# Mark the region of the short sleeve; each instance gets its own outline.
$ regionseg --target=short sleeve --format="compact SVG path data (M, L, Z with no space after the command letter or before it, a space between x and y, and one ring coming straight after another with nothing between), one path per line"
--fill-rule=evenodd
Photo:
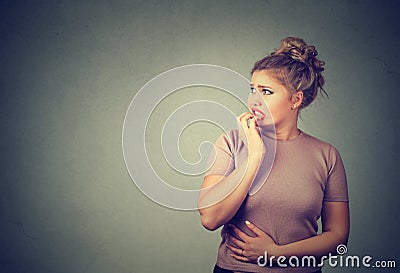
M338 201L347 202L349 201L348 194L347 180L344 165L341 157L339 153L335 147L331 147L329 151L328 175L324 195L324 201Z
M210 175L222 175L227 176L233 171L235 167L234 156L232 146L233 148L233 140L226 134L222 134L215 143L213 151L210 154L207 165L208 169L206 172L205 176Z

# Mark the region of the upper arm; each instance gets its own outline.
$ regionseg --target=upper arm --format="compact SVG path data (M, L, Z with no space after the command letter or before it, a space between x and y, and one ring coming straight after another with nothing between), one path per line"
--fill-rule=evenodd
M322 221L322 228L324 233L328 231L333 233L338 236L338 238L341 242L346 244L348 239L350 228L350 223L349 202L334 202L325 201L323 204L321 219Z
M233 136L230 134L221 134L215 143L214 147L209 156L207 164L207 171L205 175L205 181L215 180L215 176L228 176L235 168L235 164L233 152L233 139L232 141Z
M346 174L343 162L341 157L337 149L331 146L329 151L328 166L328 173L325 190L324 191L324 202L330 202L334 203L337 202L346 202L349 200L348 195L348 191Z
M208 175L204 178L201 189L204 189L212 186L217 183L223 178L226 176L220 175Z

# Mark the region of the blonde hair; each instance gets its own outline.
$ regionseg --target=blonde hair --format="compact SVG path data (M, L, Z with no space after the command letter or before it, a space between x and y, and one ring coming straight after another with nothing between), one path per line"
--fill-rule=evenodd
M255 63L251 73L252 75L255 71L268 70L272 72L272 76L282 83L289 91L291 95L298 91L303 91L303 100L299 108L304 108L313 102L319 91L323 94L327 96L327 94L323 88L325 81L321 73L324 69L325 63L317 58L318 53L313 45L308 46L303 39L294 37L287 37L281 41L281 47L273 52L269 55Z

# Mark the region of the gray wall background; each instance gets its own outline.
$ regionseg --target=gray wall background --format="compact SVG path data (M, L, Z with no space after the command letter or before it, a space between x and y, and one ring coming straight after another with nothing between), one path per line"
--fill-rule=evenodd
M130 178L123 161L121 139L123 119L130 102L140 87L159 73L181 65L196 63L210 63L227 67L247 76L253 63L278 46L281 38L291 35L299 36L316 45L322 59L326 61L326 87L331 99L320 99L302 113L301 127L309 133L334 144L341 153L347 169L351 202L351 233L348 247L350 254L368 254L377 259L398 259L400 254L398 230L399 188L399 68L399 25L396 18L400 5L395 1L149 1L1 1L0 8L1 169L0 182L0 272L210 272L216 258L219 234L202 229L197 211L185 212L165 208L154 203L139 191ZM355 272L355 269L326 268L324 272ZM174 96L175 103L179 105L181 96ZM194 149L188 143L184 149Z

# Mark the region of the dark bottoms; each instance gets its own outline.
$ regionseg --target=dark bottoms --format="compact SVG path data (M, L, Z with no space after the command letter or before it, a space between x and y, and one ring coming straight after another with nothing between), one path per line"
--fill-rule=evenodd
M213 273L234 273L234 271L230 270L224 269L220 267L216 264L215 265L213 271ZM322 273L322 271L320 270L316 271L311 273Z
M235 271L224 269L220 267L216 264L215 264L214 268L213 273L232 273Z

